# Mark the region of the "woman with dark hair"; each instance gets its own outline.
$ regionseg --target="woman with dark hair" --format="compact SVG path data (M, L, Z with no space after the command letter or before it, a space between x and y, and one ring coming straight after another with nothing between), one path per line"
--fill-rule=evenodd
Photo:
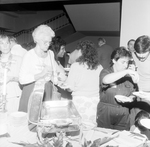
M119 101L115 99L115 95L122 95L128 97L130 97L132 101L132 97L129 96L131 96L132 92L136 90L136 84L133 84L138 82L138 74L134 71L130 69L128 69L128 63L131 57L131 54L123 47L119 47L114 50L111 55L111 65L109 68L103 69L100 75L100 102L98 103L97 112L97 121L98 127L103 127L112 129L123 130L129 130L130 124L129 109L123 106L128 106L129 103L124 103L124 101Z
M71 99L71 95L69 91L68 93L68 91L61 88L60 88L61 86L65 81L67 77L66 74L67 74L64 69L63 65L65 62L64 56L66 52L65 50L66 42L59 36L57 36L53 38L52 41L50 48L54 53L54 57L56 61L58 68L58 76L60 80L57 87L59 92L61 93L61 97L67 99Z
M99 100L99 75L102 69L102 67L99 63L97 52L97 51L93 42L86 40L84 41L80 41L77 46L77 48L81 50L81 54L82 54L76 61L76 62L72 64L67 78L66 83L72 92L72 98L74 103L82 118L82 121L85 122L90 122L95 124L96 126L96 107Z
M54 53L56 62L59 64L60 64L60 63L61 58L63 58L65 54L66 51L65 50L66 42L59 36L57 36L53 38L52 41L50 48Z

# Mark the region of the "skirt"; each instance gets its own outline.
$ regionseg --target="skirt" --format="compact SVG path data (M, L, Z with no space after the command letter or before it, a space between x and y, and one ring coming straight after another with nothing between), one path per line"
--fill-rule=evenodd
M88 122L94 124L96 126L97 126L96 119L97 105L99 101L99 97L90 97L90 98L82 96L74 96L73 98L73 102L82 119L82 122Z

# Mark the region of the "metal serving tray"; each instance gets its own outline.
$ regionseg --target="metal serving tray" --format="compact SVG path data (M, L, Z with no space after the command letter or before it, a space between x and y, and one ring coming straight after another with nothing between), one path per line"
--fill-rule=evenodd
M72 100L60 100L56 101L47 101L43 103L43 106L41 112L40 118L39 122L49 126L50 125L52 124L56 126L56 127L72 125L72 124L77 125L79 125L81 122L81 117L78 112L73 103Z
M75 136L80 134L80 129L81 117L78 112L75 106L71 100L60 100L56 101L49 101L43 102L43 104L39 121L39 126L42 126L41 131L43 135L45 134L49 134L50 136L57 132L65 132L67 136Z

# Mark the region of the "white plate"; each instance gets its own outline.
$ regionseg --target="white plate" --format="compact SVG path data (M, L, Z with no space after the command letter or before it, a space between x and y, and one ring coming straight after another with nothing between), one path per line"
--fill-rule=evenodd
M142 125L143 126L147 128L148 129L150 129L150 119L146 118L142 119L141 118L140 122Z
M132 102L133 100L129 97L121 95L115 95L116 100L119 102Z
M133 95L135 95L141 98L145 99L149 99L150 101L150 92L147 92L140 91L136 92L133 92Z
M65 71L69 71L71 69L69 68L64 68Z

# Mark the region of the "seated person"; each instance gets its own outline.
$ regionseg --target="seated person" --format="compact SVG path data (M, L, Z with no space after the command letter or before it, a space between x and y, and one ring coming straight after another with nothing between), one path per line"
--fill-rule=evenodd
M97 121L98 127L102 127L107 128L121 130L129 130L130 126L129 103L124 103L120 102L115 99L115 95L122 95L127 97L131 97L132 92L136 90L136 82L137 84L139 78L137 72L128 68L128 63L131 58L131 54L123 47L119 47L114 50L111 55L111 60L112 62L109 68L103 69L100 74L100 100L97 107Z

